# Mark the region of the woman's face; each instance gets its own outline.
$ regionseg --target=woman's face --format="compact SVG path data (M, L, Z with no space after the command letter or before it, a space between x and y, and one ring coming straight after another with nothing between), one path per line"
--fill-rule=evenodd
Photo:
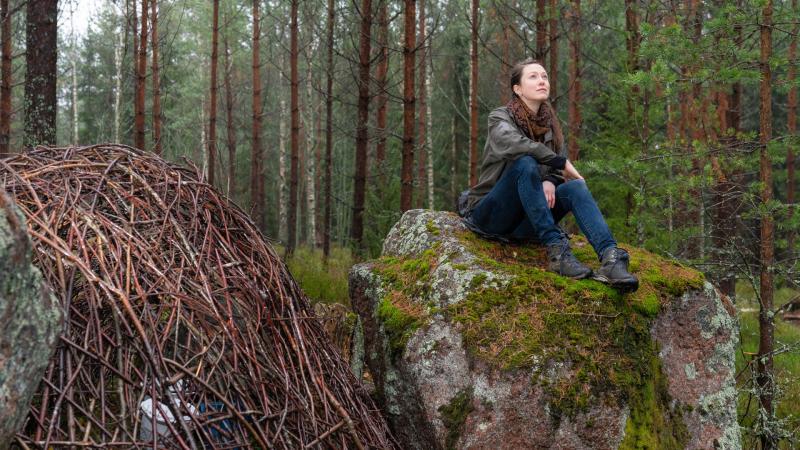
M523 68L519 84L513 86L514 92L524 100L536 102L545 102L549 97L549 89L550 89L548 77L545 69L539 64L529 64Z

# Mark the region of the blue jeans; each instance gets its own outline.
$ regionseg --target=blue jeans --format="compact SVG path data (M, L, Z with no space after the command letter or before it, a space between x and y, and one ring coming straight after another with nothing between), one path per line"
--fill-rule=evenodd
M526 155L519 158L506 168L501 177L488 194L479 201L472 211L470 219L475 226L488 233L523 240L534 239L545 245L558 243L563 234L556 225L568 212L573 212L579 227L599 256L608 248L617 245L601 213L584 180L574 180L563 183L556 187L555 195L556 199L554 208L550 209L547 205L539 172L538 164L534 158Z

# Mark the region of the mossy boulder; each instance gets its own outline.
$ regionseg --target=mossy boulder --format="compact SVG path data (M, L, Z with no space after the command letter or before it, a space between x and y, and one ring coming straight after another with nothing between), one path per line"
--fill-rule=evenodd
M376 393L398 439L405 448L565 448L574 449L741 448L737 419L734 362L738 333L733 306L699 272L640 249L623 245L631 255L631 269L640 279L640 290L625 296L593 280L574 281L545 271L545 251L540 245L505 245L482 240L467 230L455 214L414 209L405 213L386 238L381 258L354 266L350 273L350 296L364 334L362 355L375 383ZM577 258L597 268L597 257L583 237L571 238Z
M0 324L0 449L8 448L29 411L29 405L46 369L63 327L63 315L60 306L44 282L41 273L31 263L31 245L23 216L4 193L0 190L0 316L3 320Z

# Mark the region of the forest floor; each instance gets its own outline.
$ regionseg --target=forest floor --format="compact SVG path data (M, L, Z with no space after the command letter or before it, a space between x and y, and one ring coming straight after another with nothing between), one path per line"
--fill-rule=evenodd
M782 443L781 448L797 448L800 438L800 323L785 321L778 317L776 321L775 347L778 352L774 359L776 379L780 390L777 396L777 416L789 439ZM348 272L354 261L348 249L332 248L327 268L322 262L322 251L301 246L287 262L289 270L312 302L341 303L349 307L348 288ZM741 281L737 286L737 299L736 304L741 330L741 342L736 354L737 382L739 389L739 422L741 426L744 448L751 448L753 420L756 416L756 399L752 395L751 371L747 363L758 350L758 304L752 288ZM776 290L775 305L779 306L797 297L800 292L786 288ZM276 250L283 257L284 249L276 246Z

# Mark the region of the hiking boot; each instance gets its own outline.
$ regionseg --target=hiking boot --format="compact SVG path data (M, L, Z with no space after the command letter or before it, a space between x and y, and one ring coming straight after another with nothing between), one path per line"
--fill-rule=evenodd
M591 269L578 261L571 251L568 240L565 238L554 244L547 245L547 254L549 265L549 270L558 274L575 279L581 279L589 277L592 273Z
M638 280L635 276L628 272L629 254L623 249L616 247L610 247L604 251L601 257L601 267L594 272L593 279L603 282L622 292L633 292L637 290L639 284Z

